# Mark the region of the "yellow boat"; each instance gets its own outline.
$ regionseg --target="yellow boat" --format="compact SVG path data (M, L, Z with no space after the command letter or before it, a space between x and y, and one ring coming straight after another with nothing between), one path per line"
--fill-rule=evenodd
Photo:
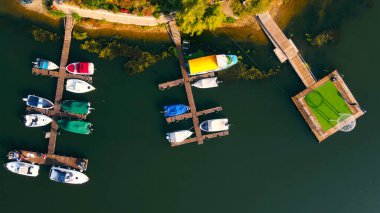
M222 70L227 68L237 63L238 60L236 55L226 55L223 54L219 55L212 55L199 58L190 60L188 61L189 69L189 74L191 75L195 75L204 74L210 72L214 72Z

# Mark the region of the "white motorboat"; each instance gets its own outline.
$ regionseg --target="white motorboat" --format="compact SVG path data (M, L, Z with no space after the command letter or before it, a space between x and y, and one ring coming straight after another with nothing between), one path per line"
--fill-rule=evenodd
M51 109L55 106L54 105L50 100L40 97L33 95L28 95L27 98L23 98L23 101L25 101L27 106L34 107L34 108L47 109Z
M39 127L44 126L52 122L52 118L49 117L45 115L39 114L27 114L29 115L25 115L24 118L25 126L28 127Z
M33 62L34 66L35 67L39 69L51 70L55 70L59 69L59 66L58 66L54 63L50 61L43 59L37 58L35 62Z
M191 85L195 87L204 89L205 88L211 88L218 87L218 83L220 83L220 81L217 81L217 77L213 77L211 78L207 78L201 79L197 81L193 84Z
M82 80L76 79L68 79L66 83L66 90L70 92L77 93L86 93L95 90L95 87L94 87L90 84Z
M90 180L89 179L85 174L75 170L62 168L53 166L50 171L49 178L54 181L62 183L73 184L82 184Z
M16 161L12 162L10 162L5 164L4 166L10 171L17 174L22 175L33 177L34 177L38 176L39 172L39 165L36 165L28 163Z
M168 132L166 138L167 138L169 142L174 143L182 142L183 141L190 137L190 136L194 133L188 130L180 130L182 131L177 131L169 133Z
M213 132L224 131L229 129L228 119L224 118L222 119L214 119L205 121L200 124L200 129L206 132Z

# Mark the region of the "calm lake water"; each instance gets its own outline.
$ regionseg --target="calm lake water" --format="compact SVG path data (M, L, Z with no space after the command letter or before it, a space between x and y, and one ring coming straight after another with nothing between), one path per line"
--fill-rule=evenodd
M225 82L218 89L194 90L198 109L221 105L225 109L220 113L200 118L228 117L233 125L230 136L206 141L204 145L189 144L173 149L165 139L165 132L174 130L191 128L190 120L168 126L159 112L164 104L187 103L183 87L162 91L157 90L157 84L180 77L178 63L174 57L160 62L142 74L130 77L122 69L124 59L120 58L112 61L97 59L94 55L81 51L77 41L72 43L69 61L93 61L97 69L94 78L95 92L83 95L63 94L66 99L89 100L96 109L88 118L94 124L95 132L89 136L77 135L62 131L57 142L56 154L89 158L89 167L86 173L91 181L78 187L51 182L48 177L49 167L42 166L38 178L28 178L12 174L4 169L0 170L0 212L22 211L35 212L261 212L326 212L337 213L380 212L380 183L378 122L380 105L378 84L380 73L377 64L380 44L375 42L379 34L380 4L369 1L343 0L328 6L323 14L317 1L312 1L305 11L293 19L285 31L294 41L319 79L335 68L344 74L346 82L359 102L369 113L359 119L355 130L349 133L337 133L320 145L289 98L305 88L288 64L281 65L281 75L262 81L241 81ZM25 128L21 121L26 108L21 99L30 93L54 99L56 79L31 75L31 61L36 57L47 58L59 63L62 41L40 43L33 40L30 31L31 25L43 26L36 21L32 23L17 15L12 17L0 9L0 45L2 49L0 60L2 74L0 85L3 96L0 107L2 113L0 127L0 163L7 162L5 156L8 151L17 148L43 152L47 150L47 142L42 133L50 128ZM250 54L260 68L269 68L279 64L273 53L271 44L258 45L248 41L238 43L246 50L251 49ZM227 36L206 33L201 37L193 38L194 47L200 46L235 52L239 50ZM337 44L320 48L310 47L305 40L305 33L317 33L323 30L335 30L339 36ZM143 49L156 51L168 48L172 44L165 42L160 43L141 40L130 40L130 44L137 44ZM62 27L58 28L44 26L62 34Z

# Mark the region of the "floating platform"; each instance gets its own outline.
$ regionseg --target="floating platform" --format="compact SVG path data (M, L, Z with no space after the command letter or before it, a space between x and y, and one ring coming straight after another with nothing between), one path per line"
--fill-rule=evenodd
M32 68L32 74L37 75L47 76L50 77L54 77L58 78L60 74L60 71L52 71L35 68ZM63 72L66 72L62 75L64 75L64 78L71 79L78 79L83 80L90 83L91 81L92 83L92 78L91 76L79 75L72 74L65 71Z
M202 138L203 140L215 138L229 135L229 131L223 131L221 132L214 133L203 135L202 134ZM190 143L197 142L198 140L198 138L194 137L185 140L181 142L179 142L171 143L171 146L174 147Z
M331 73L311 86L301 92L292 98L292 102L293 101L305 120L308 124L314 134L317 138L319 142L321 142L333 134L340 130L340 126L341 127L348 123L352 122L363 115L364 113L357 101L352 94L343 80L339 73L336 70ZM306 96L327 82L331 81L331 79L334 79L333 83L340 94L346 103L351 113L351 116L327 130L323 129L320 123L305 99Z
M87 115L78 114L74 114L66 112L61 111L57 113L56 113L52 110L43 109L39 109L31 107L27 106L29 107L26 107L26 111L29 112L38 112L42 114L46 115L50 117L59 117L74 118L84 120L87 118Z
M183 85L184 83L184 79L182 78L180 79L179 79L160 84L158 86L160 90L168 89L173 87ZM214 77L215 75L215 73L213 71L212 73L208 73L200 75L189 77L188 79L190 82L200 80L200 79Z
M35 164L44 165L59 166L64 167L68 167L82 171L86 171L86 170L88 166L88 159L63 156L52 154L48 154L30 151L22 150L16 150L16 151L19 155L21 161L23 161Z

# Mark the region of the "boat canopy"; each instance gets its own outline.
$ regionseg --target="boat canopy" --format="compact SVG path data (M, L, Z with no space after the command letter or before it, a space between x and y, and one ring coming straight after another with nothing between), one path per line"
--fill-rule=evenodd
M63 101L61 104L62 109L67 112L69 112L75 114L82 114L84 115L89 113L90 109L90 103L88 102L74 101L71 100L67 101Z
M217 77L213 77L211 78L207 78L196 81L192 86L199 88L209 88L218 87Z
M178 104L174 105L170 105L164 106L164 116L166 117L170 117L180 115L186 113L189 109L189 107L185 105L181 104Z
M48 69L49 65L49 61L42 59L40 59L38 63L38 67L42 69Z
M64 119L62 120L58 120L57 122L59 126L60 127L65 130L68 131L75 133L82 134L89 134L91 131L91 124L92 123L79 120L68 120Z
M211 56L207 56L190 60L188 62L189 67L189 71L190 75L195 75L210 71L214 70L219 68L216 55L209 55Z

